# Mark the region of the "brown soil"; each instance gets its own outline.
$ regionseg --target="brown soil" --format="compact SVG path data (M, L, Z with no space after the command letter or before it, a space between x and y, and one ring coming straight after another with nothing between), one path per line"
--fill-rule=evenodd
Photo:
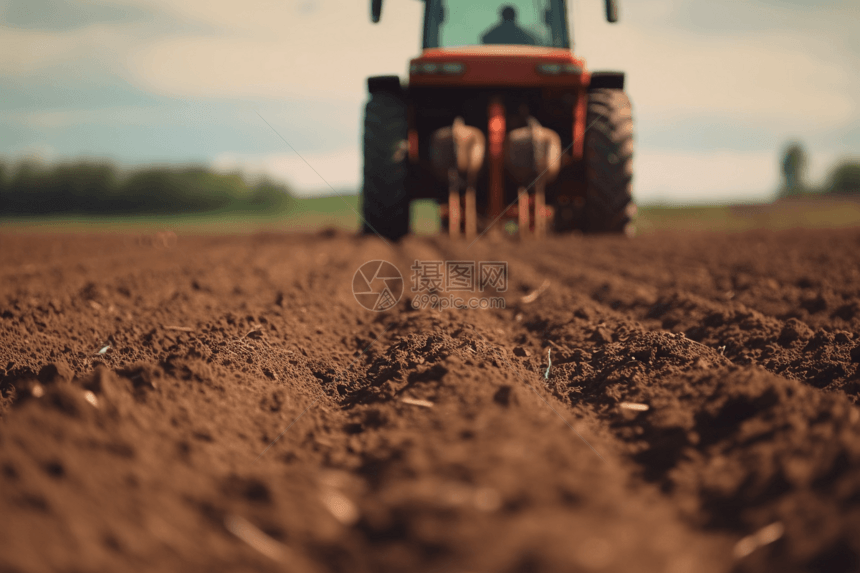
M103 235L0 234L0 571L142 571L443 572L645 571L652 572L787 571L849 572L860 568L860 230L648 235L637 239L563 237L532 245L482 240L469 250L444 238L411 237L398 247L340 232L213 237L183 236L167 241ZM415 260L507 260L511 281L504 310L411 310L408 271ZM359 307L350 291L356 268L374 258L392 261L407 278L407 292L396 308L378 314ZM646 411L620 407L623 402L646 404Z

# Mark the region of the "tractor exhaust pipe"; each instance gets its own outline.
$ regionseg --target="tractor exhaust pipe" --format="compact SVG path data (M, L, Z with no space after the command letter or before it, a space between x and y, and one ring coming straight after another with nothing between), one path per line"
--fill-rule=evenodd
M606 0L605 4L607 21L611 23L616 23L618 20L618 7L617 0Z
M379 23L381 16L382 4L382 0L371 0L371 19L373 23ZM609 0L606 1L609 2Z

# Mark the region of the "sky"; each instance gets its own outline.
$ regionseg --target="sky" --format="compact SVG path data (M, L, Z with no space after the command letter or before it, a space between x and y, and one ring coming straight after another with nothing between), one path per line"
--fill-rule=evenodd
M408 60L420 54L422 0L385 0L381 23L374 25L369 20L369 0L77 0L0 0L0 157L38 156L49 162L82 158L106 158L127 166L146 164L207 164L221 170L240 169L249 174L265 174L288 183L299 196L359 190L361 174L361 128L367 76L385 74L407 75ZM633 189L637 202L687 204L770 200L778 187L780 150L792 139L802 142L810 155L809 182L820 184L836 160L860 157L860 0L620 0L620 22L606 23L601 0L568 0L575 54L585 57L589 70L623 70L633 107L636 145Z

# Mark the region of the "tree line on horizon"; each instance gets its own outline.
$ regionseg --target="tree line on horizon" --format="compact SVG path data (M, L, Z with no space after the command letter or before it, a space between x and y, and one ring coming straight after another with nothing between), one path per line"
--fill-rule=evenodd
M48 165L34 160L23 160L14 165L0 158L0 216L76 215L118 215L204 213L213 211L284 212L290 209L295 200L288 186L266 179L250 182L239 173L219 173L202 166L181 167L153 166L123 171L109 161L85 160ZM801 142L791 142L784 147L780 166L782 179L778 193L779 197L797 197L828 194L860 193L860 161L843 160L832 168L823 186L814 188L805 181L808 156Z
M806 172L808 165L808 155L803 145L797 141L786 144L782 154L781 165L782 182L778 193L780 197L797 197L826 194L860 194L860 161L852 160L843 160L833 166L822 187L815 187L808 184L806 180Z
M288 186L266 179L250 182L239 173L218 173L202 166L180 167L152 166L123 171L109 161L77 161L48 165L32 160L23 160L14 165L0 159L0 216L73 215L129 215L203 213L215 211L284 212L295 202Z

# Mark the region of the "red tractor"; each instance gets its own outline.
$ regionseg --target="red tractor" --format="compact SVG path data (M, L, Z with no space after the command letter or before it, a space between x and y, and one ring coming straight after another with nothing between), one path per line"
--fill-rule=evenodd
M631 195L633 137L630 101L624 92L624 72L588 72L584 60L572 53L564 0L425 0L422 54L411 61L408 84L403 86L398 76L368 77L369 100L364 114L363 231L396 240L409 233L411 200L432 199L439 203L442 224L452 236L473 237L493 226L518 230L521 238L578 229L584 232L630 233L635 209ZM617 22L616 0L605 0L607 21ZM372 22L380 20L382 0L371 0Z

